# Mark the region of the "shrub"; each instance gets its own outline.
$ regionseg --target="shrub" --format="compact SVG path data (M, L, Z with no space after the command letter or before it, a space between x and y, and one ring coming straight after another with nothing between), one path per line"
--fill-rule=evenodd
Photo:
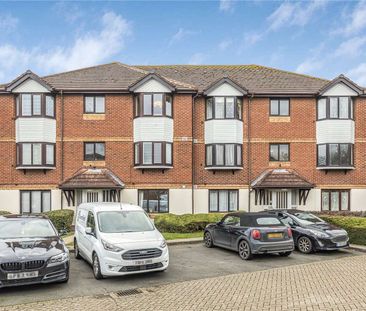
M0 216L5 215L12 214L10 212L6 211L0 211Z
M154 217L154 221L155 225L159 231L163 232L186 233L190 233L204 230L207 224L217 222L223 218L224 214L214 213L208 214L186 214L182 215L164 214L159 214Z
M65 209L63 210L56 210L43 213L45 215L49 218L57 229L59 231L70 232L72 228L73 219L74 215L74 211L69 209Z
M362 245L366 245L366 217L345 217L339 216L319 215L322 219L328 222L344 229L348 232L350 239L350 243Z

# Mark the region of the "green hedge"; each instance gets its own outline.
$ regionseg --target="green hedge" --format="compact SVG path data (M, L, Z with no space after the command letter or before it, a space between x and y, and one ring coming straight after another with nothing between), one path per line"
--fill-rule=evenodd
M181 215L165 214L160 214L155 216L154 221L155 225L159 231L163 232L184 233L190 233L204 230L207 224L217 222L223 218L224 214L214 213L208 214L194 214L196 215L188 214Z
M70 232L72 228L73 219L74 215L74 211L69 209L65 209L61 210L56 210L43 213L45 215L49 217L49 218L57 229L59 231Z
M362 245L366 245L366 217L347 217L339 216L319 215L322 219L328 222L344 229L348 232L350 239L350 243Z
M10 212L6 211L0 211L0 217L1 215L5 215L12 214Z

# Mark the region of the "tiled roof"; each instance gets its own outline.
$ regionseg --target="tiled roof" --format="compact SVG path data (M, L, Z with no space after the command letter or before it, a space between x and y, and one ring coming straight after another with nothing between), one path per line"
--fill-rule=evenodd
M89 168L83 167L77 171L74 175L60 184L60 189L120 189L124 187L124 184L119 177L118 177L110 170L106 168Z
M309 183L306 179L301 176L295 171L291 169L268 169L258 176L251 184L252 188L301 188L306 189L313 188L313 184Z

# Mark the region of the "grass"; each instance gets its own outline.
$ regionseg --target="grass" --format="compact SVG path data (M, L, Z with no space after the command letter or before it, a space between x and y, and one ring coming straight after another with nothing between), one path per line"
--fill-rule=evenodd
M195 238L202 238L203 236L203 232L201 231L197 231L199 232L187 233L176 233L166 232L162 232L162 234L166 240L184 239Z

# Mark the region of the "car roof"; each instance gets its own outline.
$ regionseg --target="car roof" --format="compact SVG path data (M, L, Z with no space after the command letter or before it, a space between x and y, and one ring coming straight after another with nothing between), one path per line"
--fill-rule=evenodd
M40 214L5 214L0 216L0 219L26 219L24 220L31 219L49 219L46 215Z
M252 212L238 211L240 212L235 212L227 214L228 215L233 216L237 216L242 218L243 217L265 217L272 216L273 218L273 213L268 212L266 211L256 212Z
M96 203L83 203L78 206L78 209L85 209L91 211L97 212L104 211L143 211L143 209L139 206L134 205L130 204L122 203L108 202L110 203L102 202L104 203L98 202Z
M291 214L299 213L299 212L301 213L306 211L295 209L272 209L267 211L270 213L279 212Z

